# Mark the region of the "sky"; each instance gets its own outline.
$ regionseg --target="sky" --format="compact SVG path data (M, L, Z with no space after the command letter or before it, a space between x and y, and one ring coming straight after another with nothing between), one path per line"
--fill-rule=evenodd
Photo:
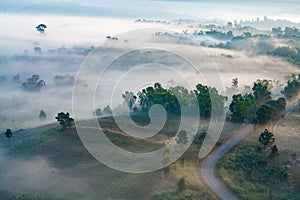
M300 4L298 0L281 1L277 0L273 1L269 0L262 2L257 0L251 1L232 0L228 1L214 0L210 1L206 0L190 0L186 1L180 0L117 0L110 1L106 0L91 0L87 1L79 0L42 0L14 0L8 1L0 0L0 12L9 13L24 13L28 14L32 13L47 14L58 14L82 16L96 16L120 18L141 18L164 19L176 19L180 18L201 19L206 18L210 19L215 18L230 20L238 19L256 19L256 17L260 17L267 16L271 18L278 19L276 18L287 19L296 22L300 22L298 15L300 8Z

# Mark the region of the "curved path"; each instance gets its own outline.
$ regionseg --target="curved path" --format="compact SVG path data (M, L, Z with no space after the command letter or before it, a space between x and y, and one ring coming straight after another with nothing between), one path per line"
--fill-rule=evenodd
M240 133L239 133L230 139L224 144L212 153L205 159L203 164L201 168L201 173L204 179L207 184L213 191L218 197L224 200L237 200L237 197L232 194L225 188L222 185L217 179L215 176L214 172L217 162L246 136L253 131L253 125L250 125L240 131Z

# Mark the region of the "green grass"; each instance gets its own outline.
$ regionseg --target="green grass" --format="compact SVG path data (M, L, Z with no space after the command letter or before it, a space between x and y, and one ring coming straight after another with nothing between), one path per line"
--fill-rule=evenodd
M59 125L54 124L45 129L29 132L25 130L15 134L14 135L9 148L7 138L1 135L0 141L0 145L8 149L7 154L11 159L17 158L28 160L38 157L46 158L53 171L52 178L56 181L70 186L69 191L62 195L57 194L53 191L53 198L80 199L87 199L94 200L99 199L126 200L138 199L145 200L152 199L153 195L159 193L164 192L168 192L168 198L180 197L198 199L217 199L203 182L199 171L202 160L199 160L198 155L200 146L193 144L182 157L186 160L183 166L180 159L170 166L171 172L165 175L165 181L162 181L162 175L160 171L143 174L130 174L117 171L110 168L102 164L93 157L83 146L74 128L62 130ZM118 146L126 150L134 152L146 152L153 151L162 147L165 141L167 141L177 133L178 123L176 116L171 116L167 123L157 135L148 139L137 139L129 136L122 132L117 125L112 117L105 117L100 119L101 128L110 140ZM186 177L189 184L188 190L184 193L179 195L176 192L178 179ZM222 134L222 138L229 137L232 130L237 128L227 123ZM133 116L134 120L141 125L145 125L149 122L147 116ZM82 126L93 128L90 120L80 121ZM208 121L203 120L200 129L205 131L208 125ZM122 121L122 115L118 117Z
M6 153L11 159L16 158L29 159L39 156L45 157L56 172L53 176L57 176L57 179L63 182L68 180L68 177L74 179L74 182L67 182L64 184L70 184L72 189L80 191L68 191L63 197L67 199L108 199L108 198L121 200L144 199L148 199L157 188L164 184L161 180L161 175L160 171L143 174L130 174L117 171L102 164L90 155L90 154L83 146L74 128L62 131L60 130L59 126L53 126L42 132L23 135L15 135L11 142L11 146L6 148L10 150ZM140 151L147 151L157 147L158 145L152 142L144 140L135 140L132 138L121 135L107 133L113 142L124 149ZM1 140L3 146L7 146L8 141L4 136ZM82 180L88 189L84 188L80 189L80 183ZM55 191L53 191L54 195L55 198Z
M287 199L296 199L295 191L293 191L291 177L285 178L281 172L287 166L285 162L289 158L286 156L280 156L273 161L266 165L264 164L258 164L260 159L262 160L260 153L256 153L256 147L255 143L244 142L244 143L235 148L233 151L226 155L224 157L219 163L219 174L220 178L224 181L227 186L232 189L235 194L242 200L252 200L269 199L269 190L271 187L273 200L274 199L282 200Z

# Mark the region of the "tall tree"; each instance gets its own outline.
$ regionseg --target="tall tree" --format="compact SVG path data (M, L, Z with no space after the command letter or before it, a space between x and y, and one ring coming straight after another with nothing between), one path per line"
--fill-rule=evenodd
M266 105L262 105L258 110L256 114L257 114L256 121L259 124L266 124L272 120L273 115L274 111L275 113L274 108L270 107L272 106Z
M233 80L232 78L232 89L236 90L238 87L238 78L234 78Z
M42 121L46 120L47 116L44 110L41 110L39 114L39 120Z
M257 105L257 102L255 98L252 94L244 94L246 95L240 94L235 94L237 95L233 95L231 105L230 103L229 109L231 112L231 121L239 123L248 122L252 122L255 117Z
M4 133L7 138L8 138L9 142L9 147L11 144L11 139L13 136L12 130L10 129L6 129L6 132Z
M268 131L266 128L265 131L260 134L259 138L259 142L265 151L268 147L272 146L272 145L275 141L275 139L273 133Z
M270 90L271 90L273 86L272 85L272 81L268 80L257 80L254 84L253 89L252 87L254 97L257 99L259 105L261 105L270 100L271 100L271 94Z
M133 106L135 103L137 99L137 96L134 95L134 93L126 91L123 95L122 93L122 97L128 106L131 112L133 110Z
M107 105L107 106L103 108L103 110L102 114L107 116L108 115L112 115L112 111L109 105Z

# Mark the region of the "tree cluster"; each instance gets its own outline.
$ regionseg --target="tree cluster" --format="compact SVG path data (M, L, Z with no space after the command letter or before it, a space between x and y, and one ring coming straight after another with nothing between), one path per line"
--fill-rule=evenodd
M58 113L57 117L54 118L59 122L62 127L71 127L73 125L74 121L74 119L69 116L71 115L67 112L68 113L66 113L62 112Z
M265 80L259 80L253 84L252 93L246 94L239 94L233 95L232 101L229 108L231 112L231 121L238 123L252 123L265 124L272 121L273 123L281 118L286 107L286 101L283 97L276 100L272 100L270 91L272 87L271 81Z
M40 76L38 75L32 75L32 77L27 79L26 81L22 83L22 85L25 90L32 91L39 91L41 88L45 87L46 83L44 80L40 80Z
M300 90L300 73L297 78L295 74L292 74L292 79L287 82L287 84L282 91L282 93L287 99L291 99L295 97L299 94Z
M131 92L126 92L122 95L124 99L130 110L138 112L148 112L151 107L156 104L163 106L168 114L176 114L180 115L182 112L190 114L194 114L194 110L195 106L198 106L200 111L200 116L205 117L211 117L212 108L213 104L215 110L224 111L224 103L226 102L227 98L219 94L216 88L205 86L201 84L197 85L195 90L189 91L184 87L180 86L172 87L168 89L164 88L160 83L155 83L153 87L151 86L148 87L139 91L137 95L135 95ZM213 98L214 104L211 103Z

